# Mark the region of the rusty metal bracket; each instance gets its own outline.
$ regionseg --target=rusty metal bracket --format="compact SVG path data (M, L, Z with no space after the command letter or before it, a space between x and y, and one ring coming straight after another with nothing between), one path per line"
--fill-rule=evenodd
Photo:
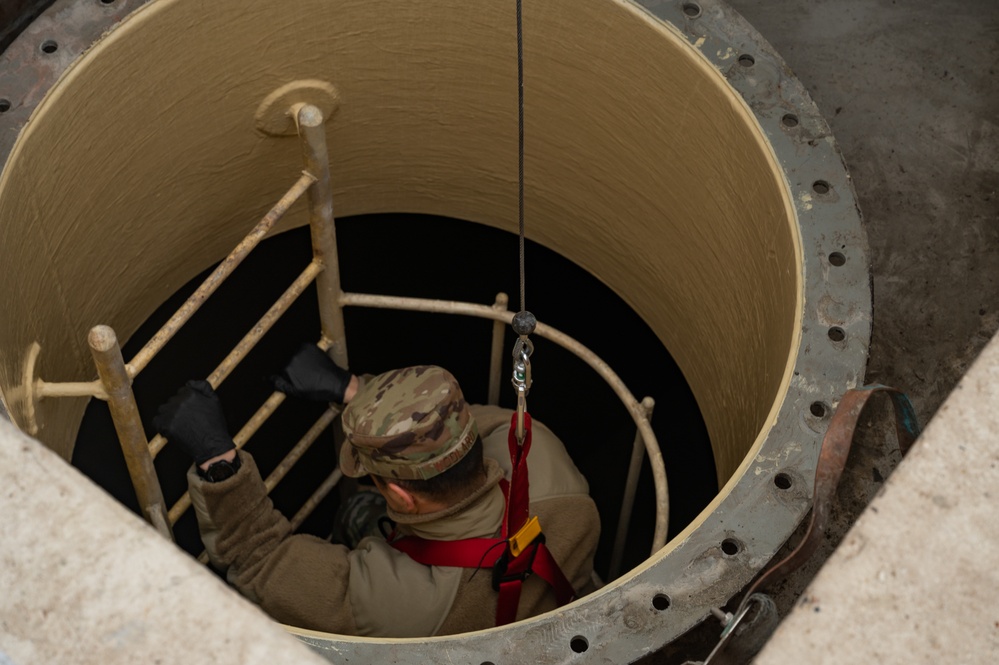
M914 409L905 393L887 386L876 384L846 391L831 419L822 443L816 472L811 520L804 539L788 556L759 577L746 594L739 607L740 611L753 593L778 581L803 564L814 552L822 541L827 527L831 505L849 454L859 419L871 396L880 392L887 393L891 398L894 409L897 440L900 452L904 456L920 432Z
M884 392L890 396L894 411L897 443L903 457L921 432L912 404L906 394L894 388L878 384L874 384L846 391L832 417L822 442L815 478L812 513L807 531L803 539L789 555L765 572L751 585L734 613L726 615L726 626L717 645L712 651L705 663L721 650L734 632L734 628L746 613L757 592L783 579L806 562L820 545L824 538L834 497L848 457L859 420L870 398L876 393Z

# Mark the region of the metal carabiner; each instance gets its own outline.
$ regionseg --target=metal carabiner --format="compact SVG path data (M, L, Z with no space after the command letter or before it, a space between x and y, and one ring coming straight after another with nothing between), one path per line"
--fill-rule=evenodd
M534 344L525 336L517 339L513 351L513 371L512 382L515 388L522 386L529 392L532 382L530 361L530 357L534 350Z
M532 379L530 357L534 349L533 343L525 335L521 335L517 340L513 350L513 370L511 382L517 393L516 428L515 432L518 443L523 444L525 436L524 417L526 410L526 398L530 390Z

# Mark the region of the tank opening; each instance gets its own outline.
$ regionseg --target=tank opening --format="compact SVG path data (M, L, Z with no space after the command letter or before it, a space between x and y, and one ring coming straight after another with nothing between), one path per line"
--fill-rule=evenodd
M705 425L688 384L657 336L616 294L587 272L541 244L527 244L527 300L542 321L570 334L606 360L638 398L652 395L657 405L651 422L662 449L670 485L670 536L680 532L717 493L716 471ZM397 214L356 217L336 221L343 287L348 291L490 303L498 291L518 294L517 236L489 227L448 218ZM590 491L600 511L603 526L595 570L606 580L634 432L634 423L610 388L582 361L548 340L536 339L535 382L530 399L530 412L560 435L590 485ZM303 257L310 256L309 231L304 226L264 241L137 379L133 387L146 429L157 409L187 379L205 376L297 274ZM490 321L450 315L349 308L345 310L351 370L376 372L426 361L448 367L459 379L470 402L486 402ZM313 341L320 327L313 288L300 298L219 389L232 432L272 391L268 379L301 341ZM93 399L83 419L71 461L133 511L139 511L106 404ZM266 475L325 407L288 399L247 445ZM328 430L271 495L277 507L290 517L335 465ZM623 564L626 571L649 556L655 516L654 490L647 460L640 481ZM168 506L185 491L187 459L169 444L155 461ZM131 357L201 282L205 274L194 278L156 311L124 346L124 357ZM333 491L298 530L327 537L339 497ZM188 512L174 530L179 545L196 556L202 550L192 510ZM500 405L513 407L513 391L504 380ZM513 333L509 331L505 349L512 348ZM509 376L508 352L503 377Z

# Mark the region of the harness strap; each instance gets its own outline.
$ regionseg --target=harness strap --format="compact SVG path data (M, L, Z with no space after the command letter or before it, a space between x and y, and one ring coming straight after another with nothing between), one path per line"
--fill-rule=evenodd
M492 550L496 553L490 565L504 552L499 547L507 542L502 538L478 538L450 541L427 540L416 536L406 536L392 542L392 547L406 554L415 561L422 564L450 567L478 568L484 565L486 557Z
M529 414L524 412L524 440L522 444L518 442L515 431L517 414L512 414L510 430L508 436L508 445L512 466L512 471L507 498L501 535L506 538L517 531L527 522L529 515L529 481L527 459L532 440L531 425L531 418Z
M493 568L494 583L499 593L496 625L504 625L515 621L523 583L531 573L536 574L551 586L559 607L575 599L575 592L544 542L536 542L500 570L496 567L506 552L507 540L500 538L479 538L450 541L435 541L412 536L407 536L393 542L391 546L402 552L418 563L425 565L479 569L485 567Z

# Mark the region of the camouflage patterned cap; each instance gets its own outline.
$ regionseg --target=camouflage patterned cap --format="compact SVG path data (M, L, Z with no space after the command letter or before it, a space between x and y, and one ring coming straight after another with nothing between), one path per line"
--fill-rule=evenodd
M457 381L449 372L437 366L415 366L387 372L367 381L346 407L342 415L342 423L346 438L340 457L340 468L347 477L359 477L368 473L387 478L410 479L428 479L440 474L463 458L477 438L477 428Z

